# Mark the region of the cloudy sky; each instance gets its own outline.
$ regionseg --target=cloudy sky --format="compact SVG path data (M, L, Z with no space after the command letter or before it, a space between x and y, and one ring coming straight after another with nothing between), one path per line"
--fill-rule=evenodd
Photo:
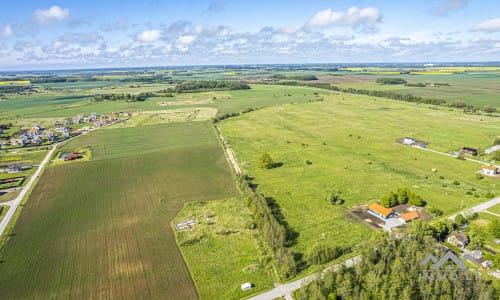
M268 0L264 1L208 0L175 1L165 0L74 0L70 1L27 0L23 1L0 1L0 70L151 66L210 64L307 63L342 62L424 62L447 61L500 61L500 0L422 0L418 1L308 0Z

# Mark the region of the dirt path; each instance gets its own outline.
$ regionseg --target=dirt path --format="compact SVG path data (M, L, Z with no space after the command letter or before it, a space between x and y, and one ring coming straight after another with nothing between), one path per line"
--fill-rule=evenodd
M226 155L229 161L233 167L237 175L241 175L241 170L234 156L234 154L224 138L220 129L216 124L215 127L222 142L224 147L224 149L227 155Z

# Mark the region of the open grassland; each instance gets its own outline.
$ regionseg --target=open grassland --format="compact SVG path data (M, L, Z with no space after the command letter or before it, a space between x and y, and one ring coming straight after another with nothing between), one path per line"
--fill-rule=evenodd
M256 252L258 247L257 243L256 230L250 228L253 218L243 199L235 198L224 200L188 203L173 221L173 225L189 219L195 219L198 223L192 229L176 232L177 240L181 251L186 261L196 285L201 299L240 299L249 295L272 287L272 281L263 268ZM255 287L250 291L241 291L240 284L250 281Z
M48 167L23 209L8 242L2 251L0 270L0 293L4 299L98 299L170 299L196 299L197 294L187 268L177 247L170 223L185 202L230 198L238 195L220 145L213 129L208 122L194 122L173 124L103 130L88 134L70 142L68 148L84 148L89 145L93 147L94 161Z
M23 119L32 121L41 120L48 124L52 120L70 117L80 114L88 114L95 112L102 114L108 114L112 112L121 111L125 112L170 110L186 108L198 108L202 107L218 109L219 113L227 113L240 112L249 108L264 107L287 103L301 103L319 98L313 93L329 93L323 90L305 87L292 87L261 85L252 85L252 90L232 91L224 91L193 93L174 94L174 97L155 97L142 102L129 102L122 100L114 101L90 102L93 93L131 93L136 94L150 91L151 92L166 88L170 85L145 85L137 88L123 87L106 88L102 91L60 93L56 92L47 92L38 95L18 96L0 102L0 118L22 125L19 120Z
M498 214L500 214L500 204L498 204L492 207L488 208L488 211Z
M334 245L354 245L366 239L371 233L363 224L349 222L344 215L353 205L370 203L390 191L394 191L399 187L407 187L423 197L430 205L449 213L459 210L463 198L465 208L486 200L485 196L489 191L498 194L497 181L489 178L476 179L475 172L481 169L480 164L454 158L402 145L396 142L397 138L411 136L428 142L431 148L445 151L456 150L464 146L483 148L490 145L500 129L500 120L495 118L465 115L459 111L439 110L431 106L409 104L363 96L331 95L323 102L273 107L225 120L220 123L222 131L235 152L241 166L249 172L266 196L274 198L291 228L298 232L297 244L292 249L304 254L325 235L325 242ZM283 165L269 170L258 168L258 157L263 152L269 152L274 162ZM324 199L328 191L338 191L345 204L333 206ZM438 172L431 172L434 167Z

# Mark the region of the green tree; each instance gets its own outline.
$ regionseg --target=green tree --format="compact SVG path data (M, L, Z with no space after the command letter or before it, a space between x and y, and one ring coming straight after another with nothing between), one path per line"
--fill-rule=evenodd
M500 161L500 150L496 151L495 150L492 154L492 159L494 159L496 161Z
M457 226L462 226L467 223L467 221L463 215L459 213L459 214L456 215L454 219L455 224L457 224Z
M497 136L494 141L493 144L494 145L500 145L500 136Z
M488 227L490 233L496 238L500 238L500 221L499 219L495 219L491 221Z
M418 206L423 206L424 202L421 196L418 195L414 193L410 193L409 198L409 202L411 205Z
M270 169L273 167L273 161L271 157L268 153L262 153L260 156L259 161L259 165L261 168Z
M485 242L485 241L481 233L479 232L470 232L469 235L470 242L469 243L470 246L475 249L479 249L483 247Z

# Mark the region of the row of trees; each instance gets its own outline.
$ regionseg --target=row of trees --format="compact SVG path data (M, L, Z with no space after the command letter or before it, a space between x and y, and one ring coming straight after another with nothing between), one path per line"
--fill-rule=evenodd
M92 100L94 102L110 101L125 100L130 102L141 101L145 101L149 98L157 96L155 95L157 94L150 92L143 92L145 93L131 94L103 94L96 96L93 97Z
M241 81L232 81L210 80L205 81L189 81L178 84L175 88L174 91L178 93L198 92L220 90L239 90L250 89L250 86L248 84Z
M392 191L385 195L380 198L380 204L385 207L392 207L400 204L404 204L408 203L415 206L423 206L425 203L421 196L416 194L407 188L398 188L396 192Z
M290 240L290 236L282 218L279 218L271 207L269 202L265 196L255 190L255 187L248 176L242 176L240 180L240 185L247 198L248 204L252 212L258 230L264 242L265 250L272 258L275 264L275 268L279 276L285 279L295 276L297 269L296 263L293 255L290 251L288 247Z
M389 85L387 84L394 85L403 84L407 84L407 81L401 78L378 78L376 81L376 83L380 84Z
M318 78L314 75L290 75L286 76L282 74L275 74L270 76L271 79L284 80L294 80L307 81L318 80Z
M471 272L452 269L446 271L447 278L443 280L438 278L430 279L422 274L432 274L431 263L421 266L421 263L427 255L432 254L438 258L445 254L435 247L436 242L428 225L417 220L408 230L406 234L398 239L389 237L386 233L381 233L364 246L361 256L361 261L351 268L342 267L335 271L326 272L311 283L300 290L298 299L401 299L426 299L430 300L447 299L498 299L494 288L490 281L485 280Z

